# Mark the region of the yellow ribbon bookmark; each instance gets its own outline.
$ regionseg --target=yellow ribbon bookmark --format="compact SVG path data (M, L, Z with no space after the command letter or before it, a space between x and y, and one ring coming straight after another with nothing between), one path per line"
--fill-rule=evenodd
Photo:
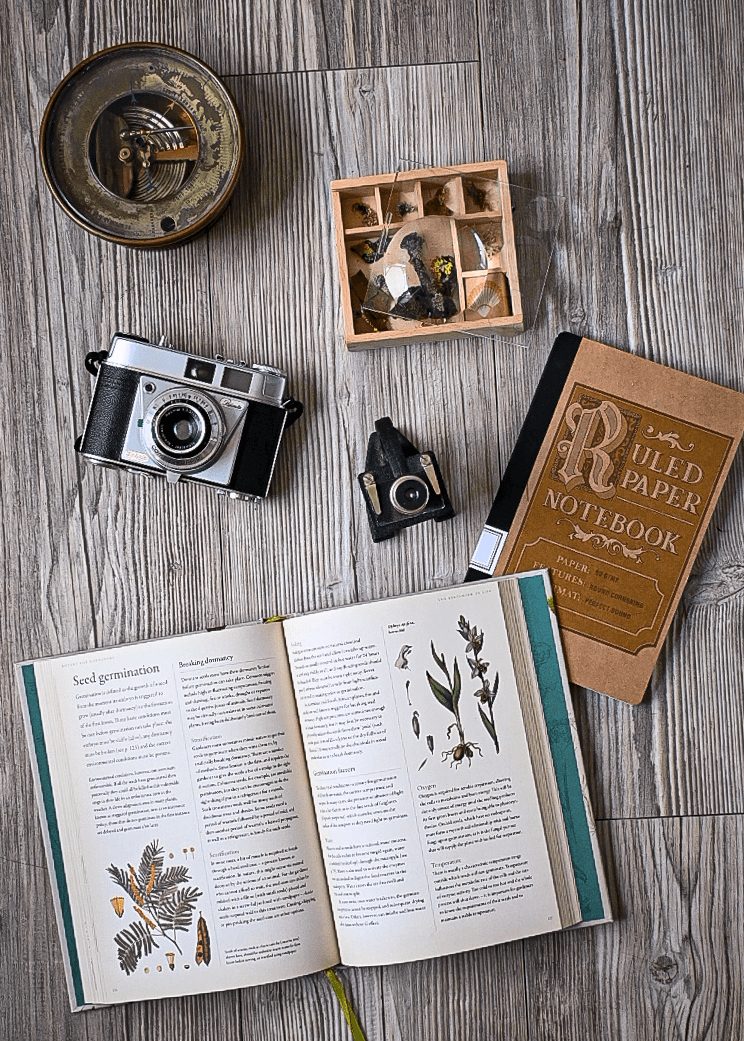
M353 1041L366 1041L365 1035L358 1021L357 1017L346 993L342 981L333 969L327 969L325 974L335 994L350 1030Z

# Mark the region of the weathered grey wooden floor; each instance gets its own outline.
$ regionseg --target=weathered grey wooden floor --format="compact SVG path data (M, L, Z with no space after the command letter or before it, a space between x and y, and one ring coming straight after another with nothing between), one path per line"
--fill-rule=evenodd
M397 593L459 581L555 333L567 327L743 390L742 351L744 224L742 209L744 15L740 3L598 0L371 0L221 0L216 4L103 0L3 0L0 15L2 106L0 479L4 558L0 740L0 1037L13 1041L84 1038L88 1041L254 1041L347 1038L346 1027L323 977L233 993L70 1015L11 662L15 660ZM744 639L744 461L740 452L645 702L635 709L577 690L575 701L618 923L427 963L381 970L342 971L370 1041L566 1039L738 1039L744 1022ZM390 170L412 155L424 164L506 158L515 182L566 197L565 219L531 350L477 340L348 356L342 345L327 185L332 178ZM162 40L196 52L226 76L242 107L248 134L248 164L230 211L206 236L174 252L142 255L90 239L55 208L41 178L35 146L40 118L51 89L76 61L103 45L135 39ZM190 350L252 358L287 367L307 415L288 438L273 493L261 511L225 502L198 488L164 488L81 467L72 450L91 390L81 360L119 329L169 337ZM419 527L387 545L373 547L353 484L374 419L386 413L439 454L460 514L452 523Z

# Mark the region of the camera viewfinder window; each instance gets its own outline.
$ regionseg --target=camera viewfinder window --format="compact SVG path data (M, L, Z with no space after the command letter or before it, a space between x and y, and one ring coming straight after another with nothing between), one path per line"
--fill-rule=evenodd
M229 368L226 368L223 375L221 386L225 388L234 390L245 393L250 391L253 378L253 374L249 371Z
M185 377L207 383L211 383L215 373L215 365L203 359L199 359L189 358L186 365Z

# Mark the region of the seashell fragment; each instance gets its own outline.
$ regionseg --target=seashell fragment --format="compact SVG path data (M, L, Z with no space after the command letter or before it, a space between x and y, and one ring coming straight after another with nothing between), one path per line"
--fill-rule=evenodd
M504 273L499 271L483 277L469 280L467 296L467 311L472 313L467 317L474 317L473 312L480 318L489 319L511 315L511 307L508 283Z

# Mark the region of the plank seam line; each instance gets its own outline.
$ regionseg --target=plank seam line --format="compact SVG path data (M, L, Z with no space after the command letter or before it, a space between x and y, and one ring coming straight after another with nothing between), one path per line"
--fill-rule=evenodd
M744 817L744 811L719 811L721 812L701 813L691 813L648 815L633 815L613 817L595 817L595 823L651 820L673 820L696 819L701 820L709 818L731 817L732 818Z
M468 59L433 62L407 63L382 65L369 65L330 67L307 69L294 69L248 72L217 72L221 79L227 79L236 80L263 77L294 76L343 72L353 73L367 71L407 69L413 69L448 66L458 67L468 65L480 65L479 57Z

